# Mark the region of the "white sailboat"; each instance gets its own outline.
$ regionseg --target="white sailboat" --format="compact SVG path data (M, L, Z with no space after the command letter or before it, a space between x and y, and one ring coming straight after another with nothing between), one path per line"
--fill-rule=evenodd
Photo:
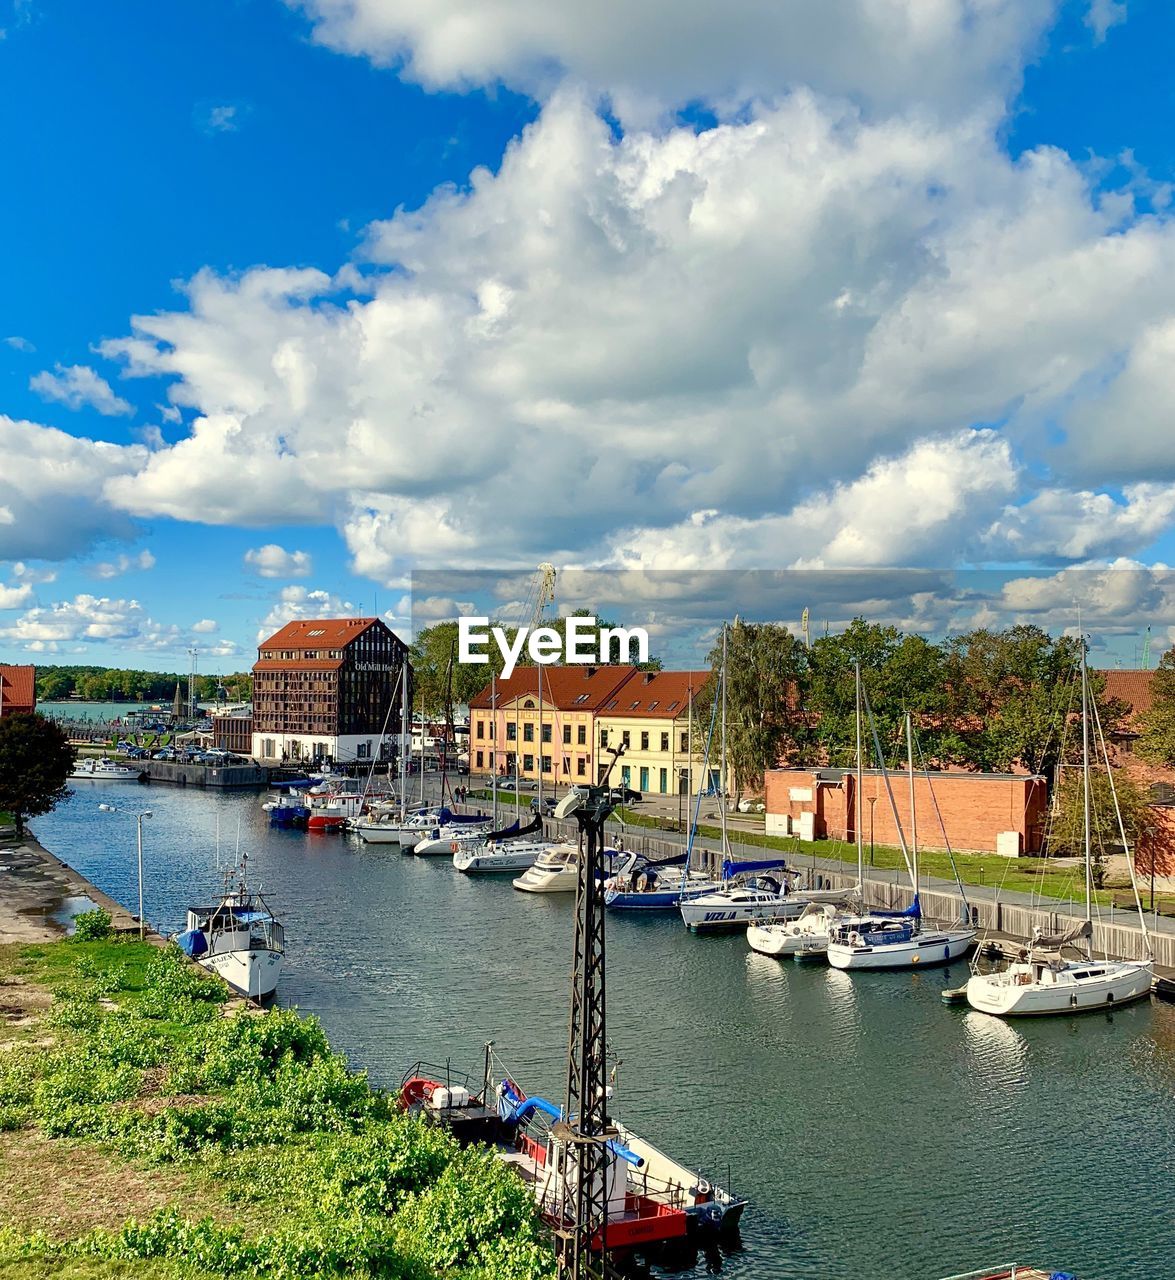
M690 898L684 898L679 906L683 921L693 932L713 932L738 929L757 922L790 920L799 916L807 905L807 898L801 893L793 893L787 880L764 875Z
M975 1010L1000 1016L1032 1016L1102 1010L1148 996L1153 982L1153 959L1149 934L1138 896L1133 859L1126 835L1103 734L1102 749L1123 848L1126 854L1148 958L1143 961L1094 959L1092 944L1092 863L1090 749L1090 718L1098 713L1089 695L1084 639L1082 635L1081 650L1085 896L1085 919L1078 926L1056 935L1034 934L1026 957L992 973L973 972L966 986L967 1003Z
M865 697L864 706L869 715L874 745L894 818L900 844L910 872L914 896L912 906L902 913L885 914L877 913L838 920L830 930L826 952L829 964L838 969L888 969L929 966L947 963L964 955L974 943L977 931L969 926L924 929L922 924L919 896L913 757L912 720L907 712L906 727L911 814L911 846L908 850L874 723Z

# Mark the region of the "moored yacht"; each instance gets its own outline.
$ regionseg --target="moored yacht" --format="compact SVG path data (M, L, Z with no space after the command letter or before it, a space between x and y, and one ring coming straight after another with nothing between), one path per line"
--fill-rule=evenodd
M817 900L817 894L806 894L807 902L798 917L788 921L776 921L751 924L747 930L747 941L751 949L764 955L817 957L825 954L831 929L847 910L860 911L860 894L827 894L823 900Z
M945 929L923 929L919 902L916 896L914 904L903 912L890 915L878 913L838 918L831 926L826 946L827 960L832 967L842 969L888 969L930 966L947 963L964 955L974 943L976 931L969 927Z
M143 771L121 765L107 758L79 760L69 774L71 780L90 780L110 782L131 782L140 780L144 775Z
M793 892L800 876L790 871L781 860L757 862L727 862L723 864L723 886L682 900L680 904L680 912L684 923L694 932L714 932L738 929L758 920L786 920L798 916L807 904L804 895ZM761 870L772 874L749 874Z
M544 850L526 871L512 882L515 889L532 893L548 893L575 892L579 873L580 852L577 844L561 843ZM617 857L617 850L605 848L602 855L606 860Z

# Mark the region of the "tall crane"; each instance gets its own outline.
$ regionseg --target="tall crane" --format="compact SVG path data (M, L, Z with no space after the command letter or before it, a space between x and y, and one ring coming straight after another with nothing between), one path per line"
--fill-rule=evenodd
M1142 652L1142 670L1149 670L1150 665L1151 643L1151 627L1149 624L1146 629Z

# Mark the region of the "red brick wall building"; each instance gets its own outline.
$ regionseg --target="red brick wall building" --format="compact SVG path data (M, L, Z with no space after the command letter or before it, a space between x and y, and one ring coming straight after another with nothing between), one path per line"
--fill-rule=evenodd
M919 847L933 849L951 848L960 851L997 852L997 835L1017 832L1019 853L1039 852L1043 838L1047 808L1047 782L1042 776L943 772L915 776L915 802ZM765 772L767 833L792 834L808 839L856 840L856 780L854 771L835 769L778 769ZM898 846L898 831L881 771L868 769L863 773L862 834L866 844ZM890 779L897 814L908 842L910 835L910 795L907 775L893 772Z
M35 687L36 679L34 666L30 665L16 666L0 665L0 716L12 714L30 714L35 710L36 698Z

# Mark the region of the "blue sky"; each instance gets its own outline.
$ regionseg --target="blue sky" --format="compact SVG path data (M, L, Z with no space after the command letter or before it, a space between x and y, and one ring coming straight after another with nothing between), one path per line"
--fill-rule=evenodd
M411 571L536 563L651 569L1004 565L1055 574L1093 567L1086 609L1108 650L1129 659L1145 624L1175 642L1175 595L1146 568L1175 558L1175 454L1164 421L1168 343L1175 347L1175 242L1169 222L1175 9L1161 0L939 6L959 13L957 30L870 29L849 0L812 19L789 0L768 20L756 4L622 7L589 23L578 6L507 0L492 24L482 10L442 0L421 10L398 0L175 0L169 4L0 0L6 255L0 316L0 658L181 666L193 641L223 670L247 663L258 633L286 616L359 607L405 621ZM1073 586L1015 612L1058 625ZM929 627L928 613L900 595L875 611ZM975 608L980 621L1013 607L993 597ZM1130 567L1129 591L1095 571ZM918 0L895 0L894 10L916 19Z

